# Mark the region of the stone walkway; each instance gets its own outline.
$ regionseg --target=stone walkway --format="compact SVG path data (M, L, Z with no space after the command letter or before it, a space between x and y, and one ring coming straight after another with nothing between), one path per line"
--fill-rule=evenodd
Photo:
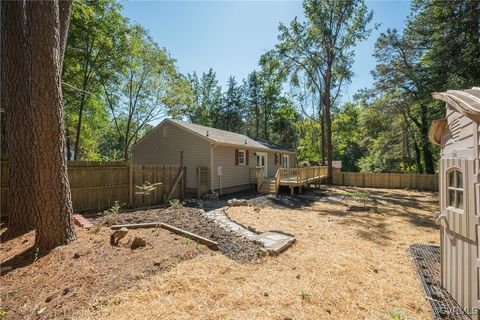
M248 239L254 241L257 234L251 231L236 223L228 218L225 211L228 210L228 207L222 207L222 208L206 211L204 209L204 214L208 219L213 221L225 230L230 231L240 236L243 236Z
M228 206L225 206L214 209L204 206L203 215L208 219L216 223L223 229L234 233L239 236L245 237L247 240L260 242L269 254L276 255L284 251L293 244L296 240L294 236L288 235L283 233L270 231L264 233L258 234L231 220L227 215Z

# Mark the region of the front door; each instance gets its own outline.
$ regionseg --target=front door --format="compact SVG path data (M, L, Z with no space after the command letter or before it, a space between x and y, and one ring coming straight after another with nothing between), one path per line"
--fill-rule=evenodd
M282 155L283 159L282 160L283 168L289 168L289 155Z
M267 177L267 154L265 153L261 153L257 152L256 155L256 163L257 167L262 167L263 169L264 177Z

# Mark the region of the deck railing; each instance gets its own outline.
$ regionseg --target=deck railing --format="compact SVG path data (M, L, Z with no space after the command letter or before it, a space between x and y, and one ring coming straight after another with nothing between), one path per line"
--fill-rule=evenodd
M255 168L250 168L250 181L257 184L257 190L260 190L260 188L262 185L264 181L264 168L262 167L253 167Z
M277 173L278 179L276 179L280 185L283 182L287 182L301 184L306 183L311 180L327 175L327 166L314 166L312 167L308 167L286 168L282 168L278 169Z

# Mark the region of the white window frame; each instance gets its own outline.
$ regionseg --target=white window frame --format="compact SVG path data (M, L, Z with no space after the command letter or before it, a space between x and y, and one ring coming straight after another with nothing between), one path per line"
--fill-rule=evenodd
M281 155L282 157L282 164L283 168L289 168L289 155L287 154L283 154Z
M446 206L451 210L462 212L464 211L465 204L464 199L465 201L465 192L464 187L465 183L463 171L457 168L452 168L446 172L446 188L447 186L446 195ZM453 206L450 205L450 191L453 191L454 197ZM458 207L459 201L459 194L463 195L462 196L462 200L463 208ZM458 186L458 174L461 174L462 178L462 184ZM452 172L454 181L451 187L450 178Z
M243 166L247 165L246 164L246 150L238 150L238 165ZM240 156L240 154L243 154L243 162L241 161L242 159Z

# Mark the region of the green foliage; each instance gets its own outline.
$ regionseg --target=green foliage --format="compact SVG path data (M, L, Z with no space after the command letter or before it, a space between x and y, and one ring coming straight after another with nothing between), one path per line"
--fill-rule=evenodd
M405 315L404 311L402 309L398 308L394 309L389 312L389 318L392 320L413 320L413 318Z
M173 199L169 201L170 207L174 209L179 209L183 208L183 202L178 199Z
M275 51L290 75L292 84L311 94L312 108L308 110L303 106L301 108L310 121L315 121L319 122L320 138L320 152L318 158L322 157L322 163L327 158L329 165L333 162L332 113L336 106L343 85L351 80L354 53L353 49L357 43L366 39L371 31L368 26L372 18L372 12L368 11L364 1L304 0L303 5L306 18L305 22L300 22L296 17L289 25L279 24L279 42ZM328 174L330 180L333 176L331 165Z
M102 95L102 83L113 81L115 77L115 70L121 69L124 62L125 36L128 25L127 19L121 15L122 6L114 0L97 0L93 1L73 1L69 32L65 53L62 78L65 110L64 114L68 157L72 159L86 159L101 160L104 155L99 152L99 145L103 139L110 139L105 130L110 124L110 119Z
M113 215L115 215L119 213L121 209L125 204L118 201L114 201L114 203L111 208L107 209L109 210L104 211L104 214Z
M279 44L259 58L259 69L253 71L241 82L231 76L224 91L212 69L201 75L194 73L184 76L177 71L174 58L151 38L148 32L140 26L132 24L121 14L122 6L115 0L74 1L62 75L67 156L71 158L98 160L130 158L131 146L152 128L151 123L165 116L241 133L259 140L267 140L297 150L300 161L318 162L341 159L344 171L434 173L439 150L429 142L427 136L431 121L444 116L444 104L431 98L431 92L468 88L480 84L480 1L451 1L413 0L411 16L404 31L388 30L377 38L374 54L377 64L373 73L375 82L372 88L359 92L354 102L341 105L339 101L345 85L351 81L355 45L369 37L372 14L361 0L305 0L303 4L305 17L279 26Z
M311 294L306 291L307 290L302 289L300 295L300 296L303 301L310 302L311 300Z
M151 196L154 191L160 186L164 183L159 182L155 183L151 183L147 181L145 181L145 183L143 185L139 186L137 185L135 186L138 191L134 194L146 196Z

